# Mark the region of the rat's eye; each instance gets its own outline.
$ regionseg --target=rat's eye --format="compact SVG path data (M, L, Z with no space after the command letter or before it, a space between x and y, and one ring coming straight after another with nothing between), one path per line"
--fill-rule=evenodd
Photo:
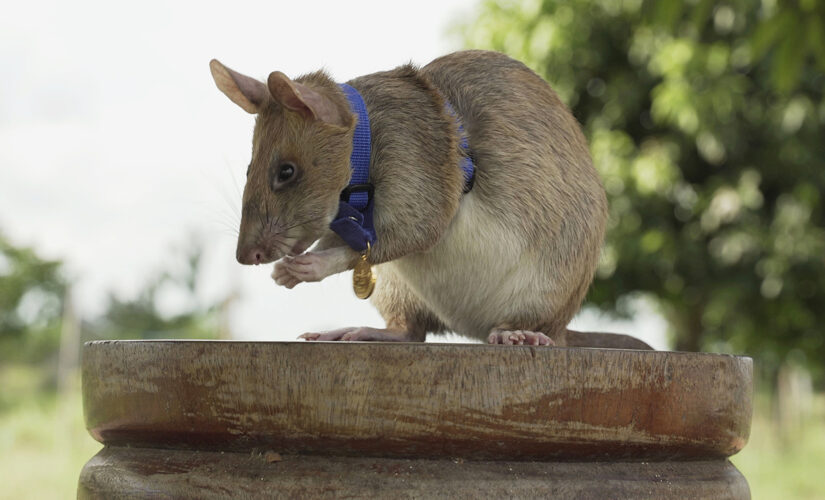
M298 168L293 162L284 162L273 166L271 173L271 189L274 191L278 190L295 180L298 176Z
M295 172L295 167L290 163L284 163L279 166L277 178L278 182L282 183L287 181L292 178Z

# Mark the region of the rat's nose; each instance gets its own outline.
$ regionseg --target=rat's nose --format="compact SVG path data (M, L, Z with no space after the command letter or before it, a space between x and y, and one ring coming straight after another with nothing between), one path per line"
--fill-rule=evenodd
M256 246L245 249L238 248L236 255L238 262L245 265L256 265L261 264L264 259L264 252L262 248Z

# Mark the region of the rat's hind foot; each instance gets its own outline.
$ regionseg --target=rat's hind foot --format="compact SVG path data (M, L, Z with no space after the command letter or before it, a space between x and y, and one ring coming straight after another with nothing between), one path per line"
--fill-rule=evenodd
M396 331L366 327L348 327L320 333L306 333L298 336L308 341L413 341L407 332Z
M524 345L546 345L550 346L555 345L554 341L544 333L525 330L506 330L497 328L492 330L487 340L488 344Z

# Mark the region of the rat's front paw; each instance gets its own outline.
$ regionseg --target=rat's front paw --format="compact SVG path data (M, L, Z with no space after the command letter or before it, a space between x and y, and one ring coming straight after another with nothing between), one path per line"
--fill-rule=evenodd
M301 280L292 275L288 265L284 260L280 260L275 263L271 276L278 285L291 289L302 281Z
M339 269L341 260L336 252L332 249L318 252L307 252L295 257L287 256L275 263L271 276L277 284L291 289L299 283L304 282L317 282L344 269Z
M333 273L330 267L330 260L328 256L319 252L309 252L293 257L288 256L284 258L290 272L294 277L306 282L313 282L321 280Z

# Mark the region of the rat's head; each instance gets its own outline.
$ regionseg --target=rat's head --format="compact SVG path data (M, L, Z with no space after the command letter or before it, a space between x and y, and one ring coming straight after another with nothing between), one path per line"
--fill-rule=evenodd
M293 81L280 72L271 73L266 84L233 71L212 59L210 68L218 88L245 111L257 115L253 136L253 151L243 195L242 216L236 256L241 264L257 264L271 262L287 254L300 254L325 233L337 212L340 192L345 188L351 175L349 164L355 120L343 95L329 77L320 72Z

